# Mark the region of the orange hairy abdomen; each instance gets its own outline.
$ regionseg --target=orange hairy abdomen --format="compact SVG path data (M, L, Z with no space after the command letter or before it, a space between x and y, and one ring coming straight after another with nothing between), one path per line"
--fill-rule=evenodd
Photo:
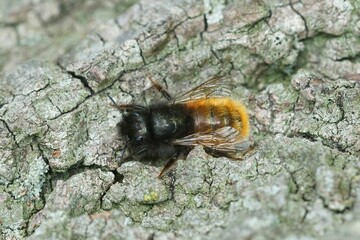
M191 112L194 119L194 132L202 132L213 131L220 128L227 126L231 126L239 131L241 138L246 138L249 134L249 120L248 116L247 111L244 105L230 98L210 98L206 99L196 100L186 103L185 106Z

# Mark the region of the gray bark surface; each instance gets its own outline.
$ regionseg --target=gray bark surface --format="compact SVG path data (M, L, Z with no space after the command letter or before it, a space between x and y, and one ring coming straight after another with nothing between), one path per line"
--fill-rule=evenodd
M360 3L356 0L248 1L205 0L155 1L146 0L134 1L50 0L46 1L4 0L0 5L0 239L282 239L360 239ZM123 144L117 134L116 126L122 115L109 105L108 93L119 103L136 103L145 105L162 98L151 86L150 78L158 80L175 96L216 75L231 76L233 86L232 96L240 100L247 106L251 120L251 139L254 149L244 154L242 162L209 155L199 146L178 161L172 170L161 179L156 178L163 163L155 165L138 162L128 162L119 166Z

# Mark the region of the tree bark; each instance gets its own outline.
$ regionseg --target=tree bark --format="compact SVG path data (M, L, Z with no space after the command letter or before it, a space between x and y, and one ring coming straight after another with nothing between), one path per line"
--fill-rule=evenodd
M88 238L101 239L241 239L256 238L277 239L294 238L323 239L359 239L360 193L360 60L360 6L357 0L249 1L154 1L144 0L137 2L108 0L98 4L91 1L56 0L13 3L9 0L3 3L0 19L0 149L0 228L3 239L50 239ZM116 126L122 115L110 105L107 93L120 103L134 103L145 105L162 98L152 87L150 79L155 79L175 95L186 91L216 75L229 76L234 87L232 97L240 99L247 107L251 118L251 138L253 149L245 154L242 161L211 157L200 147L195 148L161 179L156 179L163 163L153 164L130 162L118 166L124 144L117 134Z

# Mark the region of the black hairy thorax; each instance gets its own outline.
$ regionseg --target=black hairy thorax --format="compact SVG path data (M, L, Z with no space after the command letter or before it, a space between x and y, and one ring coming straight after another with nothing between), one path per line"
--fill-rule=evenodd
M171 143L172 139L180 138L185 136L192 132L194 128L194 121L190 113L181 105L155 104L141 110L126 113L120 123L120 134L125 137L132 156L141 160L145 159L168 158L175 154L181 146L175 146Z

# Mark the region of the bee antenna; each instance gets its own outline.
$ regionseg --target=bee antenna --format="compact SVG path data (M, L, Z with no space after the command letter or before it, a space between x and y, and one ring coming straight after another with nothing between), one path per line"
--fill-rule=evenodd
M111 101L114 107L116 107L122 114L123 110L121 108L109 94L107 94L108 97Z

